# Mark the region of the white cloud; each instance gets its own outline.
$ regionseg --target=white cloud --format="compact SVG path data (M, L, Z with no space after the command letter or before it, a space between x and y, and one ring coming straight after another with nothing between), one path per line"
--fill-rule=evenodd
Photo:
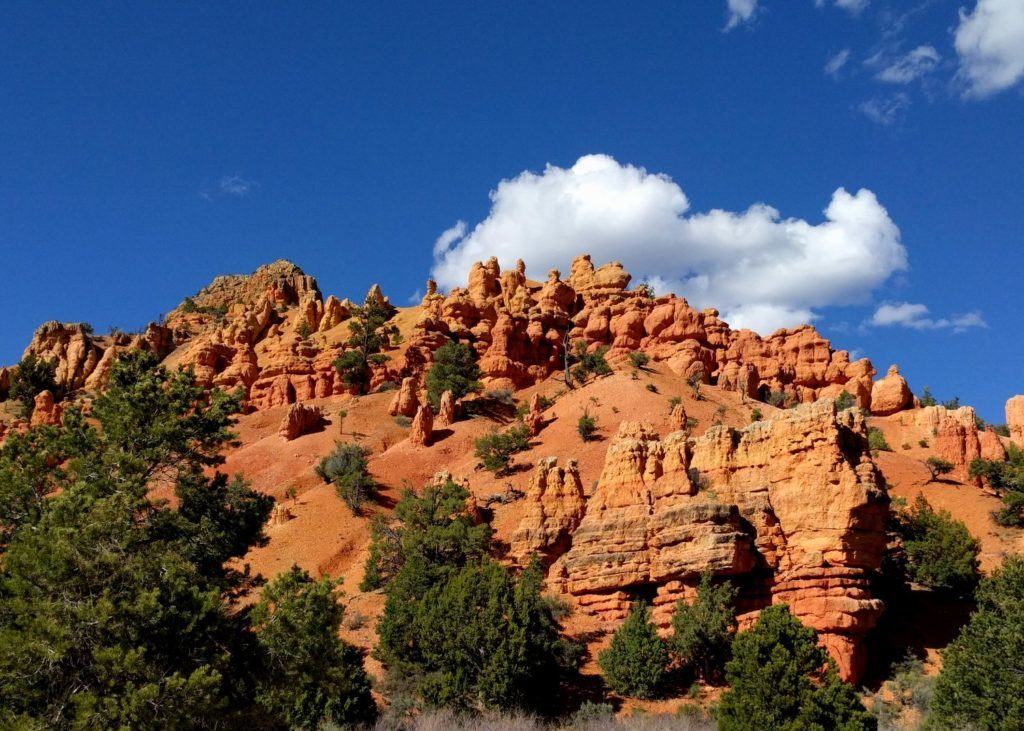
M960 21L955 33L954 45L961 62L957 77L963 87L965 97L983 98L1014 86L1024 77L1024 0L979 0L970 15L960 9Z
M871 325L882 327L904 327L921 330L951 329L956 334L975 327L986 328L987 325L980 312L976 311L937 319L931 317L929 309L926 305L918 303L896 302L894 303L885 303L879 306L869 321Z
M724 30L729 31L741 24L753 21L758 10L758 0L726 0L727 8L727 21Z
M859 15L869 4L871 0L833 0L836 7L844 9L853 15ZM826 0L815 0L815 6L822 9L826 4Z
M237 174L222 177L213 184L205 183L200 190L200 196L207 200L212 200L222 196L244 197L260 185L256 181L247 179Z
M829 58L824 67L825 74L834 78L837 78L840 70L845 66L850 57L851 53L850 49L846 48L838 52Z
M937 66L940 60L940 56L936 49L928 45L922 45L894 60L876 75L877 80L889 83L902 84L908 84L929 73Z
M911 103L910 97L901 91L890 96L876 97L871 98L861 103L858 109L874 122L883 126L890 126L901 120Z
M871 191L863 189L852 195L841 187L833 193L820 223L781 217L779 211L760 202L739 213L716 209L701 213L690 212L690 202L683 190L670 177L619 163L607 155L587 155L568 168L548 165L542 173L524 172L514 178L501 181L491 195L492 206L487 218L470 230L462 221L441 235L434 249L433 276L443 288L464 285L471 263L495 255L504 269L522 257L532 278L543 279L550 267L566 271L573 256L583 252L591 253L596 264L618 259L639 280L649 281L657 291L675 291L698 306L717 306L728 321L766 332L812 320L821 306L862 302L894 273L908 266L899 230Z

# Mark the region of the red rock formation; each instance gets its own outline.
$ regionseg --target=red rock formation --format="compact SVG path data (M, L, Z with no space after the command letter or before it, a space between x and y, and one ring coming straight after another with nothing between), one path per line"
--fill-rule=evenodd
M389 406L389 414L393 416L401 415L411 418L415 415L419 407L419 403L417 381L414 377L407 377L402 379L400 387L396 392Z
M458 416L458 404L450 390L446 390L441 396L439 404L439 409L436 421L438 426L449 426L455 422Z
M1017 395L1008 400L1005 408L1006 422L1010 431L1011 439L1019 446L1024 448L1024 395Z
M870 574L879 567L886 544L885 527L889 499L868 452L864 416L852 409L837 415L833 401L825 400L785 412L774 420L754 423L740 431L718 425L693 442L677 431L662 440L646 425L625 422L610 446L600 480L572 536L570 548L550 567L549 581L575 596L582 609L613 624L625 615L633 597L654 591L656 623L667 626L674 602L690 596L702 571L735 576L746 606L756 609L770 603L788 603L796 616L817 630L845 678L857 679L863 667L862 639L878 618L883 604L870 594ZM533 496L521 529L523 538L536 535L545 522Z
M559 466L556 457L547 457L538 462L525 496L525 514L512 537L510 552L523 564L527 564L532 555L538 555L550 562L563 553L568 547L571 536L583 516L585 497L576 461L570 458L564 468Z
M900 374L897 365L891 365L885 377L875 382L871 391L871 405L870 409L872 414L882 416L893 414L911 406L913 402L913 396L906 381Z
M55 426L60 424L63 411L62 405L55 403L52 393L48 390L44 390L37 395L34 400L34 405L29 424L33 427L43 425Z
M534 393L529 402L529 409L524 418L524 424L528 427L531 436L537 436L543 427L545 422L542 408L541 407L541 395L538 393Z
M428 446L432 443L433 431L433 412L429 403L425 403L420 405L413 420L410 430L409 437L409 441L413 444L419 446Z
M680 403L673 406L668 417L669 427L675 431L688 431L688 427L687 422L688 418L684 406Z
M282 421L278 433L286 440L293 440L318 428L323 423L323 414L319 407L296 403L291 406Z

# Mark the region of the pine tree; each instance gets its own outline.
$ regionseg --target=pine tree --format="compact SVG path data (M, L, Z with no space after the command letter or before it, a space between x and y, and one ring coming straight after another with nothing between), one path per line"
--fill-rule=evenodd
M729 688L722 696L718 717L718 728L722 731L745 731L749 729L770 729L788 731L808 729L840 729L850 731L876 728L876 721L860 703L852 687L840 680L831 661L816 640L816 634L793 617L785 605L774 605L763 610L754 628L737 636L733 644L733 658L726 664L726 678Z
M280 575L265 588L260 601L253 610L251 620L264 658L262 676L257 684L256 699L274 721L288 728L316 730L324 720L340 725L371 722L377 713L359 650L337 637L344 610L335 597L337 582L326 578L315 581L303 570L294 565L291 570Z
M935 728L1024 729L1024 600L1024 556L1008 556L1001 567L981 582L976 593L977 608L960 634L944 653L942 669L936 681L929 720Z
M350 334L343 351L333 364L346 385L358 389L359 393L365 393L369 387L373 365L383 365L389 357L381 352L397 331L396 327L387 325L396 310L386 301L368 295L362 306L355 309L349 325Z
M695 601L690 605L680 600L672 619L673 635L670 641L670 648L684 666L692 667L705 682L717 682L721 680L725 664L729 660L736 625L734 603L736 592L730 583L726 582L716 586L708 572L702 576Z
M669 659L667 649L650 620L651 614L648 606L640 601L634 603L627 618L614 634L610 646L600 653L598 660L604 679L613 690L621 695L642 698L649 698L656 694L663 679Z
M425 379L428 400L435 410L439 407L441 398L445 391L451 391L455 399L459 399L470 393L478 392L481 387L479 380L481 372L477 364L474 351L467 345L449 341L434 351L432 364Z
M36 396L44 390L50 391L55 397L59 398L60 394L55 377L56 369L56 361L44 361L33 354L29 354L20 361L11 379L9 394L11 399L20 403L22 415L26 418L30 417L34 409L34 401Z

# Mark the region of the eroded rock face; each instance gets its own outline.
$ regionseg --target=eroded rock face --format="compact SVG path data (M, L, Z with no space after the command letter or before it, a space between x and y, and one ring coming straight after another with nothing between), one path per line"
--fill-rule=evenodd
M1024 395L1016 395L1008 400L1005 408L1006 422L1010 431L1011 438L1019 447L1024 447Z
M407 377L402 380L400 387L396 392L389 406L389 414L393 416L402 415L410 418L414 417L419 407L418 389L416 379L412 377Z
M278 433L286 440L293 440L320 427L323 422L323 416L322 411L319 407L297 403L291 406L283 419Z
M857 679L863 667L862 640L882 612L882 603L871 595L869 578L880 566L886 543L885 528L889 499L868 451L865 420L858 410L836 413L833 401L825 400L786 411L774 420L754 423L742 430L717 425L695 440L688 440L683 432L673 432L661 440L649 425L624 422L608 450L602 474L565 551L557 541L548 554L554 561L548 575L552 584L575 596L581 608L607 621L610 628L628 613L629 603L638 596L654 596L654 621L667 627L675 601L690 597L702 572L732 577L740 588L742 605L752 611L772 603L787 603L797 617L817 630L846 678ZM526 516L516 534L528 537L562 529L559 520L546 521L541 490L530 489Z
M419 446L431 446L433 437L433 412L429 403L425 403L419 406L411 425L409 436L409 441L413 444Z
M446 390L442 395L439 402L439 408L436 422L438 426L449 426L454 423L458 417L459 406L451 390Z
M38 426L42 425L55 426L60 424L63 410L61 405L55 403L52 393L48 390L44 390L37 395L34 400L34 405L30 420L30 426Z
M891 365L885 377L874 383L871 392L871 404L870 409L872 414L882 416L890 415L908 408L913 402L913 396L906 381L900 374L897 365Z
M930 441L934 456L954 464L952 476L961 481L981 486L981 479L969 477L969 466L972 460L979 457L987 459L1005 459L1005 451L997 435L993 433L989 436L978 430L976 414L973 408L966 406L955 409L948 409L940 404L906 411L900 414L899 421L903 426L916 427L916 438Z
M545 424L545 420L541 406L541 395L538 393L534 393L529 402L529 409L524 418L524 423L528 428L531 436L537 436Z
M564 467L559 466L556 456L539 460L524 498L526 513L512 537L510 553L525 565L534 554L550 561L565 552L584 512L585 498L577 464L574 459L569 459Z

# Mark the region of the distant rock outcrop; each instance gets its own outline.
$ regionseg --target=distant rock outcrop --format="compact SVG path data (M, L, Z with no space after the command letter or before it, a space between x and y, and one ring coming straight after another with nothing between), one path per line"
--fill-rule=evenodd
M893 414L909 407L913 402L913 396L906 381L900 374L897 365L891 365L885 377L875 382L871 391L871 404L870 409L872 414L882 416Z
M739 430L717 425L694 441L678 430L661 439L647 424L624 422L610 446L596 490L579 506L582 492L568 476L552 475L555 463L540 462L526 498L526 512L512 542L517 555L538 551L552 561L548 581L574 596L583 611L597 615L612 626L626 615L634 598L654 594L654 621L666 628L676 601L691 596L702 572L732 577L741 591L741 603L748 615L769 604L786 602L797 617L816 630L846 679L857 679L864 666L863 638L881 614L882 602L871 594L871 574L879 568L886 545L885 523L889 499L868 450L864 417L857 409L837 413L833 401L821 400ZM557 494L566 506L554 505Z
M1011 439L1019 446L1024 448L1024 395L1016 395L1008 400L1005 408L1006 422L1010 432Z

